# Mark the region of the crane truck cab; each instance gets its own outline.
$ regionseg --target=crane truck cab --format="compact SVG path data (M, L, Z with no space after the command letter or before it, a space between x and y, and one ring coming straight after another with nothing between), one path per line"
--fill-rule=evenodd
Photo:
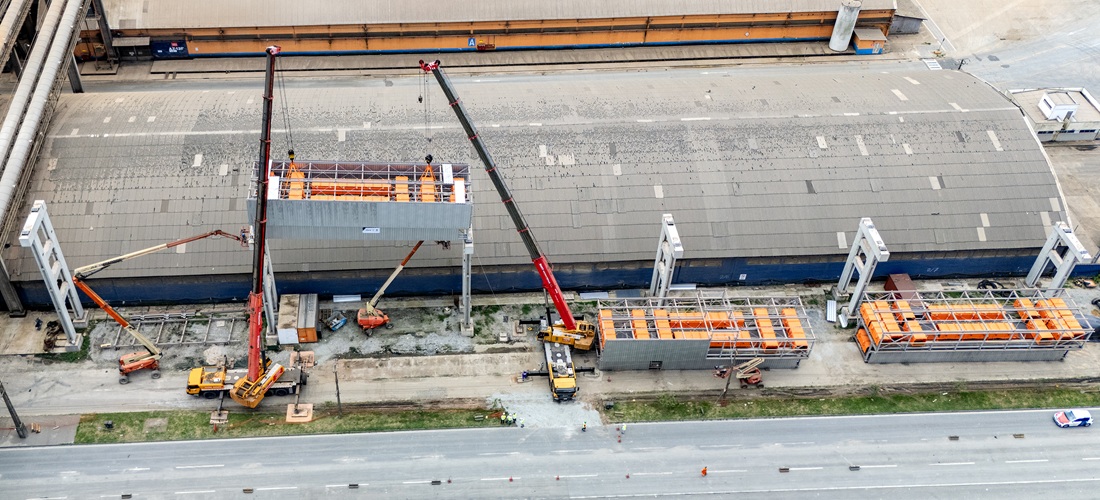
M247 369L229 369L223 364L214 366L205 366L194 368L189 371L186 393L190 395L211 399L215 399L231 390L237 382L247 376ZM294 394L307 383L307 374L298 366L283 368L280 375L276 377L264 391L265 395L282 396ZM267 372L270 372L271 365L269 362Z
M569 346L550 342L544 342L544 349L546 357L548 378L553 399L557 402L571 401L575 396L578 390L574 365L572 360Z
M568 345L581 350L590 350L595 344L597 336L595 326L591 323L584 321L577 321L575 330L568 330L561 321L557 321L550 328L545 328L538 333L538 338L546 342Z

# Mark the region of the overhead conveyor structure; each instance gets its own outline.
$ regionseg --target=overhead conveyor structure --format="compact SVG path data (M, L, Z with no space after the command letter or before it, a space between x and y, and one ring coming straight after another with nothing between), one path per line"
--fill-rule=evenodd
M1081 311L1067 294L1034 289L1002 290L978 291L942 291L908 292L903 300L894 292L870 292L865 295L859 311L856 341L866 363L986 361L1021 361L1062 359L1069 351L1082 349L1092 332L1083 326Z
M711 369L716 365L762 358L767 368L796 368L802 360L807 359L816 340L800 298L795 296L749 297L733 297L724 292L717 293L698 291L694 297L639 298L598 301L598 321L600 344L599 368L608 370L647 369Z

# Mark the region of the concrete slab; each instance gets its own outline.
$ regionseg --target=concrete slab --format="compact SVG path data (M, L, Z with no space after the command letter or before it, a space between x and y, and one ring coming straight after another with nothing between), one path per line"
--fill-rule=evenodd
M313 420L313 404L292 404L287 405L286 416L286 423L307 423Z
M290 354L289 366L295 366L300 360L303 368L310 369L316 364L315 359L315 355L313 351L295 351Z
M44 353L44 342L46 330L45 323L57 320L57 315L51 312L47 313L32 311L27 316L20 318L13 318L6 315L0 315L0 355L15 355L38 354ZM35 320L39 318L42 322L42 329L35 329Z
M20 414L21 421L30 429L33 424L37 424L41 431L40 433L29 432L28 437L24 439L19 437L14 428L12 418L5 416L0 418L0 447L15 447L72 444L75 440L75 435L80 419L80 415L63 415L26 417Z

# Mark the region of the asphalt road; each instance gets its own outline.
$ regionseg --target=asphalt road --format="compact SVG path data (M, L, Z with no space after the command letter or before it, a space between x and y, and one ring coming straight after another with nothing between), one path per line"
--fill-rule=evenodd
M530 429L513 428L247 439L216 441L0 449L0 496L6 499L41 498L109 498L131 493L134 498L315 498L319 497L456 498L617 498L665 496L764 498L1036 498L1056 490L1062 498L1089 498L1100 484L1100 431L1090 428L1058 429L1052 424L1049 410L1030 411L634 424L621 436L614 427Z

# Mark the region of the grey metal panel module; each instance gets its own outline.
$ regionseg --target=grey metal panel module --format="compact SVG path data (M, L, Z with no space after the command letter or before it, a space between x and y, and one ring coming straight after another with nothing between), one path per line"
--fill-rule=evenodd
M268 236L273 239L322 240L429 241L461 241L465 235L462 229L469 228L472 214L472 206L468 204L439 204L347 202L270 200L268 206ZM254 205L254 200L249 200L248 204L250 211Z
M706 353L709 348L709 340L664 340L655 339L646 341L607 341L599 359L599 369L604 370L642 370L647 369L690 370L711 369L714 363L708 363ZM658 365L651 366L651 362Z
M468 165L446 163L439 165L402 163L336 162L299 161L295 162L273 162L267 202L267 236L272 239L311 240L440 241L462 241L471 224L473 206L471 197L466 190L471 188ZM254 167L248 202L249 213L254 213L257 171Z
M1055 361L1063 359L1070 351L1080 349L1067 347L1066 348L1048 349L987 350L936 351L932 352L910 351L876 351L871 353L866 357L865 362L873 364L905 363L946 362L1001 362L1024 361Z

